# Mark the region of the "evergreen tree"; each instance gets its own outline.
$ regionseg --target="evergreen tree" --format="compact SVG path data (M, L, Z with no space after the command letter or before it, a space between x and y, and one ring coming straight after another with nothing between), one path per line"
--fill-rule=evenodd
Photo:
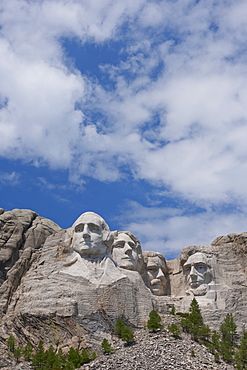
M132 329L128 326L125 326L122 330L121 334L121 338L125 343L126 341L126 345L128 345L133 342L134 338L134 333Z
M199 328L198 333L198 337L203 341L208 341L210 337L211 332L209 326L208 326L204 324Z
M149 330L155 331L163 328L163 325L161 323L162 320L160 316L157 312L158 311L152 310L149 315L149 319L147 323L147 326Z
M227 314L226 317L220 327L220 330L222 338L220 344L220 351L222 356L224 360L228 362L232 362L235 348L236 339L237 335L236 330L237 327L234 321L232 314Z
M47 351L45 351L44 356L44 364L48 367L50 367L50 369L53 369L53 365L55 361L56 357L56 354L53 346L51 345Z
M180 330L178 326L179 325L177 325L173 323L169 325L168 324L168 329L171 334L172 334L174 338L179 338L180 336Z
M64 370L74 370L75 368L75 367L72 361L71 361L67 359L67 361L64 367Z
M106 338L103 338L101 345L101 347L104 353L110 354L114 352L114 350L109 342Z
M244 326L243 330L240 343L237 350L235 354L236 368L239 370L246 370L247 368L247 331L246 333L245 328Z
M126 342L127 345L131 343L133 341L134 337L134 333L132 329L124 323L123 319L117 319L116 324L115 332L116 330L116 332L122 340Z
M13 352L14 356L18 363L20 357L22 353L22 351L21 347L16 347L18 348L14 348Z
M126 326L123 320L124 319L119 318L118 320L117 318L115 330L117 334L121 337L121 334L124 327Z
M81 364L90 362L91 360L91 358L88 350L86 349L88 348L83 348L81 352Z
M172 306L170 312L171 315L175 315L176 313L175 306Z
M191 303L189 310L188 325L189 323L189 331L191 335L194 340L198 340L199 334L200 334L200 330L203 325L203 320L200 311L199 305L195 298L194 298Z
M36 354L33 356L32 361L32 366L36 366L39 370L40 367L41 369L45 362L45 353L43 345L43 341L40 340L38 346Z
M7 342L7 346L10 351L13 352L15 347L15 339L13 335L11 334L8 339Z
M67 361L73 364L75 368L77 368L81 366L81 357L79 352L78 349L74 349L72 346L69 350L68 354Z
M222 339L226 339L234 346L236 342L237 334L236 332L237 326L234 321L232 314L227 314L226 317L220 327L220 331L222 335Z
M220 334L216 331L214 330L212 334L211 340L213 345L214 351L219 352L220 350Z
M29 342L28 341L26 345L23 349L23 354L25 361L30 361L32 356L33 348L32 344Z

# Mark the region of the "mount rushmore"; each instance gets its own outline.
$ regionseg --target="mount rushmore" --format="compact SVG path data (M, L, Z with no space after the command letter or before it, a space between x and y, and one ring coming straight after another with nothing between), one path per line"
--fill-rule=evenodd
M177 311L187 312L194 296L199 303L205 323L214 328L218 328L227 313L232 313L240 331L247 320L247 233L233 234L218 237L209 245L196 245L184 247L179 258L168 261L161 253L153 251L142 251L140 241L129 231L111 231L105 220L95 212L83 212L69 229L63 230L52 221L41 217L31 210L19 210L5 211L0 208L0 338L5 339L13 332L20 341L24 338L36 344L41 338L53 344L65 343L74 338L79 342L89 343L110 335L117 318L121 318L135 327L141 327L146 324L150 310L155 309L161 313L168 313L173 305Z

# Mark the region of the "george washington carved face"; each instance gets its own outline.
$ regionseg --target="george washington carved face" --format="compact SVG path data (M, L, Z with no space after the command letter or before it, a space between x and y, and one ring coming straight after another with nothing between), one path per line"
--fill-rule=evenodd
M72 226L73 232L72 246L74 251L78 252L81 256L88 257L101 257L105 255L108 251L108 246L106 242L109 237L110 231L108 226L104 220L98 215L92 212L86 212L79 217Z

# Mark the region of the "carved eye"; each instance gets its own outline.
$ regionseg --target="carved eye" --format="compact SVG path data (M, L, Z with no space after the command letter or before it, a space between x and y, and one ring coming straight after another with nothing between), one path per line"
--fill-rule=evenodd
M88 226L89 226L90 231L95 232L101 231L100 230L100 229L98 225L90 223Z
M203 271L207 268L203 265L197 265L196 268L198 271Z
M123 248L124 244L122 243L117 243L112 246L115 248Z
M185 266L184 268L184 272L187 273L189 273L191 269L191 266Z
M80 226L78 226L75 228L75 232L78 233L83 232L84 228L83 224L82 226L81 224Z
M132 249L136 249L136 247L135 243L130 242L128 243L129 245Z

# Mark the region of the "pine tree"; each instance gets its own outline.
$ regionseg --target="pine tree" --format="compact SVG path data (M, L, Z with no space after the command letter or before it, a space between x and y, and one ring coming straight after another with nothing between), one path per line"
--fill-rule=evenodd
M126 345L128 345L132 343L134 338L134 333L132 329L128 326L125 326L122 330L121 334L121 338L125 343L126 341Z
M204 324L199 328L198 335L198 336L203 342L204 340L204 342L209 340L211 332L209 326L208 326Z
M47 367L51 367L49 368L52 369L56 358L56 354L53 346L51 345L47 351L45 351L44 356L44 362Z
M45 362L45 353L43 345L43 341L40 340L38 346L37 352L36 353L33 357L32 362L32 366L36 366L38 368L42 367Z
M17 361L18 362L20 357L22 353L22 351L21 347L17 347L16 349L15 347L13 353L15 358Z
M125 326L125 324L123 320L124 319L119 318L118 320L117 318L115 330L117 334L121 337L121 335L122 331Z
M189 331L191 335L194 340L198 340L199 335L199 331L203 324L203 320L201 315L199 305L195 298L194 298L191 303L189 310Z
M220 351L222 356L224 360L228 362L232 362L235 348L236 339L237 335L236 330L237 327L234 321L232 314L227 314L226 317L220 327L220 330L222 338L220 344Z
M178 326L179 325L177 325L173 323L169 325L168 324L168 329L171 334L172 334L175 339L176 337L176 339L180 337L180 330Z
M243 330L240 343L237 350L235 354L236 368L239 370L246 370L247 368L247 331L246 333L245 328L244 326Z
M15 347L15 339L13 335L11 334L8 339L7 342L7 346L10 351L13 352Z
M219 352L220 350L220 334L216 331L214 330L212 334L211 340L213 345L214 351Z
M162 321L160 315L156 312L158 311L152 310L149 315L149 319L147 323L147 326L149 330L155 331L163 328L163 324L162 326L161 322Z
M76 368L81 366L81 357L79 352L78 349L74 349L72 346L69 350L67 360L68 362L73 363L74 367Z
M76 368L73 363L73 362L67 359L67 361L64 367L64 370L75 370Z
M176 313L175 306L172 306L170 312L171 315L175 315Z
M133 342L134 337L134 333L132 329L124 323L123 319L117 319L116 324L115 332L116 330L116 332L122 340L126 342L126 345L128 345L132 342Z
M87 349L88 348L83 348L81 352L81 364L90 362L91 360L90 354L89 353Z
M30 361L32 356L33 348L32 344L29 342L27 342L27 343L23 350L23 354L25 361Z
M114 351L114 350L109 342L106 338L103 338L101 345L101 347L104 353L109 354L113 353Z

